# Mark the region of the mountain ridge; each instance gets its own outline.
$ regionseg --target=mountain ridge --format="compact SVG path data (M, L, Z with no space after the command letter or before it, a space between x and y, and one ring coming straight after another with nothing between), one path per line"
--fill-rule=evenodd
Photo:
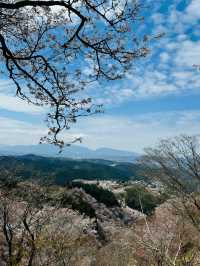
M75 179L98 180L118 180L122 181L133 180L139 180L144 178L138 174L141 169L139 165L137 164L126 162L120 162L108 161L100 159L74 159L50 157L44 157L31 154L27 155L15 156L14 155L10 156L6 155L4 156L0 156L0 167L2 174L1 178L7 178L7 174L10 173L17 179L24 180L36 180L48 182L59 185L64 185L68 182L70 182Z
M0 145L0 155L20 155L33 154L39 156L52 157L56 157L78 159L101 159L117 161L122 162L132 162L139 157L139 154L130 151L120 150L104 147L93 150L83 146L75 145L70 146L65 149L60 153L58 148L54 146L47 144L40 144L36 145L15 145L11 146L7 145Z

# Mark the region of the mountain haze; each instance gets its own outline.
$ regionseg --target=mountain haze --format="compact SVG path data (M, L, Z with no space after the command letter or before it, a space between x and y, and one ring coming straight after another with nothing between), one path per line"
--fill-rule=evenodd
M117 161L126 162L133 162L138 156L139 155L133 152L113 149L109 148L101 148L94 150L84 147L76 145L73 145L66 148L60 153L59 152L58 148L52 145L44 144L39 144L37 145L20 145L12 146L4 145L0 145L0 155L21 155L32 154L40 156L55 157L59 157L77 159L101 159Z

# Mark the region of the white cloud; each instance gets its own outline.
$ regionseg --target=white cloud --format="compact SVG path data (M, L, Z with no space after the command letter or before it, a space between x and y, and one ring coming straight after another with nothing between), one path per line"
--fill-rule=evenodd
M150 36L156 32L162 32L163 28L166 35L152 44L152 52L150 56L142 61L135 65L133 71L126 75L126 80L122 83L116 84L112 87L104 88L103 97L99 94L98 100L102 103L110 105L118 105L124 102L137 100L139 98L140 100L155 97L163 97L170 94L190 93L197 92L200 86L200 74L193 68L193 64L200 65L200 41L197 41L191 38L191 33L188 33L188 29L191 32L197 27L188 21L186 21L186 17L193 16L195 20L200 14L198 6L200 6L200 0L188 1L186 9L182 11L178 11L177 6L182 2L179 0L174 0L172 4L168 6L168 11L163 14L157 11L150 17L150 21L154 23ZM158 10L166 2L162 1L155 10Z
M185 12L184 20L186 20L188 22L193 23L197 22L200 18L200 1L198 0L191 0L190 3L186 9L186 14Z
M141 98L156 97L162 95L167 95L165 94L173 93L177 91L177 89L176 85L168 81L168 73L164 71L162 72L157 71L152 69L153 70L147 70L143 72L142 76L136 76L130 77L130 82L129 87L132 87L132 95L133 95L132 99L139 99L137 98L143 99Z
M32 124L17 120L3 117L0 117L0 122L1 126L0 131L0 144L11 145L16 145L25 144L23 145L30 144L35 144L39 142L40 138L40 137L44 135L46 131L46 129L41 127L37 125L32 125Z
M191 67L195 64L200 64L200 41L196 41L196 42L190 40L186 40L180 44L178 50L177 49L177 54L174 61L175 61L176 65L179 66L193 68Z
M164 52L160 54L160 59L162 63L164 63L168 62L168 61L170 58L169 54L166 52Z
M40 107L32 104L28 104L26 101L14 96L15 91L16 93L16 88L14 84L10 80L6 79L1 79L0 82L0 109L5 109L9 111L17 112L21 112L29 114L41 114L45 112L45 108Z
M8 94L11 93L16 90L16 88L14 84L14 83L7 79L1 79L0 82L0 93Z
M0 117L0 122L1 126L0 131L0 144L7 145L27 145L38 144L40 140L40 138L44 136L48 133L48 128L44 125L46 124L31 124L31 123L18 120L5 117ZM63 132L62 136L66 143L72 141L76 138L83 138L87 135L83 133L82 134L79 130L76 132L72 132L70 131L72 130Z
M156 13L152 15L151 18L153 20L154 24L158 25L163 23L164 21L164 15L160 13Z
M173 59L178 60L179 54L168 57L168 54L166 54L157 66L150 63L146 68L143 66L138 68L135 73L126 75L126 81L122 83L118 83L111 87L109 86L97 91L96 101L94 102L104 104L109 106L118 105L127 101L132 101L158 97L163 97L170 94L191 93L199 91L200 83L199 72L195 70L192 66L181 65L181 63L179 60L180 67L172 63ZM181 60L184 61L184 56L182 56ZM165 60L169 60L166 63Z
M142 152L143 148L153 145L162 138L170 137L182 134L188 134L190 135L199 134L200 130L200 110L192 110L190 111L177 111L140 114L129 117L121 116L120 117L104 115L80 119L77 124L74 125L71 130L63 133L63 136L66 141L70 141L75 137L83 137L83 145L91 148L108 147L120 149L132 150L138 152ZM22 144L26 145L31 144L37 144L41 136L42 136L47 132L47 128L37 125L32 125L29 123L3 117L0 117L1 128L0 131L0 144L9 144L13 145Z
M150 113L129 117L102 116L93 118L88 118L85 120L80 120L79 124L71 132L71 134L76 134L81 131L84 134L83 143L91 148L108 147L131 150L141 152L144 147L153 145L162 138L170 137L182 134L199 134L200 130L200 111L192 110L194 111L176 111L168 112Z
M21 112L29 114L39 114L44 113L44 109L41 107L36 106L31 104L29 104L25 101L20 99L19 98L8 95L2 94L0 92L0 109L4 109L15 112Z

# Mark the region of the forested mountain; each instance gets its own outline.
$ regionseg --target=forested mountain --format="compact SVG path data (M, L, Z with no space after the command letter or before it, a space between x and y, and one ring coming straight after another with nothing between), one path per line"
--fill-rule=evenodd
M15 176L21 179L39 179L44 180L58 184L63 185L67 182L74 179L83 179L116 180L120 180L139 179L138 175L139 167L137 164L127 163L121 163L105 160L89 160L85 159L85 160L58 158L49 158L40 156L31 155L19 156L0 156L0 169L7 171L11 173Z

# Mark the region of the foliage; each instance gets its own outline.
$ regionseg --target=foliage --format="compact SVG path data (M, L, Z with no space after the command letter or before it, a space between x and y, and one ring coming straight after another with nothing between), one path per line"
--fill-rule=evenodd
M103 203L108 207L120 206L119 205L119 204L114 194L114 193L95 184L87 184L80 182L72 182L73 186L78 187L84 189L84 191L93 197L99 202Z
M183 135L169 139L165 139L160 142L155 148L150 148L146 149L146 152L141 161L142 164L146 166L146 176L148 176L155 179L167 187L171 197L178 197L180 202L179 211L184 215L184 219L189 218L190 222L196 227L200 230L199 224L200 218L200 205L199 201L200 181L200 153L199 151L200 145L198 136L192 136Z
M80 212L80 213L88 216L92 218L93 217L95 217L95 211L92 207L88 202L83 200L80 195L73 195L69 193L64 193L64 194L61 200L61 207L70 207L74 210L76 210Z
M26 180L30 179L40 181L45 181L48 183L53 183L59 185L65 185L69 181L76 179L82 179L117 180L127 180L133 176L133 175L137 176L136 171L134 165L130 167L126 163L122 164L121 162L119 169L117 165L115 166L111 166L98 162L93 162L93 160L77 160L67 159L49 158L37 156L2 156L0 159L0 170L2 174L6 170L12 177L19 178L22 180Z
M138 266L161 265L165 266L169 265L180 266L186 265L197 266L200 260L199 251L200 244L198 227L192 226L187 217L188 209L183 208L181 213L179 212L182 202L177 198L171 199L163 204L156 208L155 213L148 209L147 214L152 213L152 215L132 220L134 226L127 226L109 220L105 220L109 226L104 227L104 223L100 224L100 227L103 232L109 235L109 242L103 244L99 239L98 210L95 214L95 209L87 202L83 196L84 192L78 189L56 186L43 186L30 182L20 182L11 187L8 182L8 189L5 188L6 183L1 187L0 200L0 260L3 265L15 266L38 265L47 265L52 266L64 264L71 266L78 265L108 265L112 266L119 265L133 265ZM126 193L134 189L134 199L140 197L142 204L139 206L146 207L143 203L148 203L152 201L152 195L159 201L161 196L156 196L148 191L147 188L138 185L131 188L126 188ZM193 209L193 214L190 208L190 216L192 213L192 218L199 214L198 209ZM188 202L188 208L195 207L189 202ZM150 193L151 197L144 197ZM114 211L110 208L109 212Z
M165 139L161 140L155 148L149 148L145 149L145 154L141 160L141 164L144 166L146 174L145 175L158 181L165 185L170 191L176 195L178 193L189 193L192 191L196 191L200 190L200 177L199 172L200 166L199 141L198 137L194 136L181 135L177 137L169 139Z
M33 207L24 201L22 202L18 201L14 198L8 198L1 194L0 211L0 257L1 265L16 266L18 265L23 266L41 266L46 265L50 266L61 265L76 265L73 263L85 258L84 257L92 254L92 249L95 249L95 243L94 239L88 235L83 234L84 225L76 213L72 211L63 210L56 207L48 207L44 205L42 209ZM89 219L85 219L85 224L90 223Z
M132 208L145 213L146 214L151 214L157 205L158 206L161 202L161 201L160 197L155 195L151 192L150 192L143 186L139 185L135 185L135 186L126 189L126 193L125 200L127 205Z

